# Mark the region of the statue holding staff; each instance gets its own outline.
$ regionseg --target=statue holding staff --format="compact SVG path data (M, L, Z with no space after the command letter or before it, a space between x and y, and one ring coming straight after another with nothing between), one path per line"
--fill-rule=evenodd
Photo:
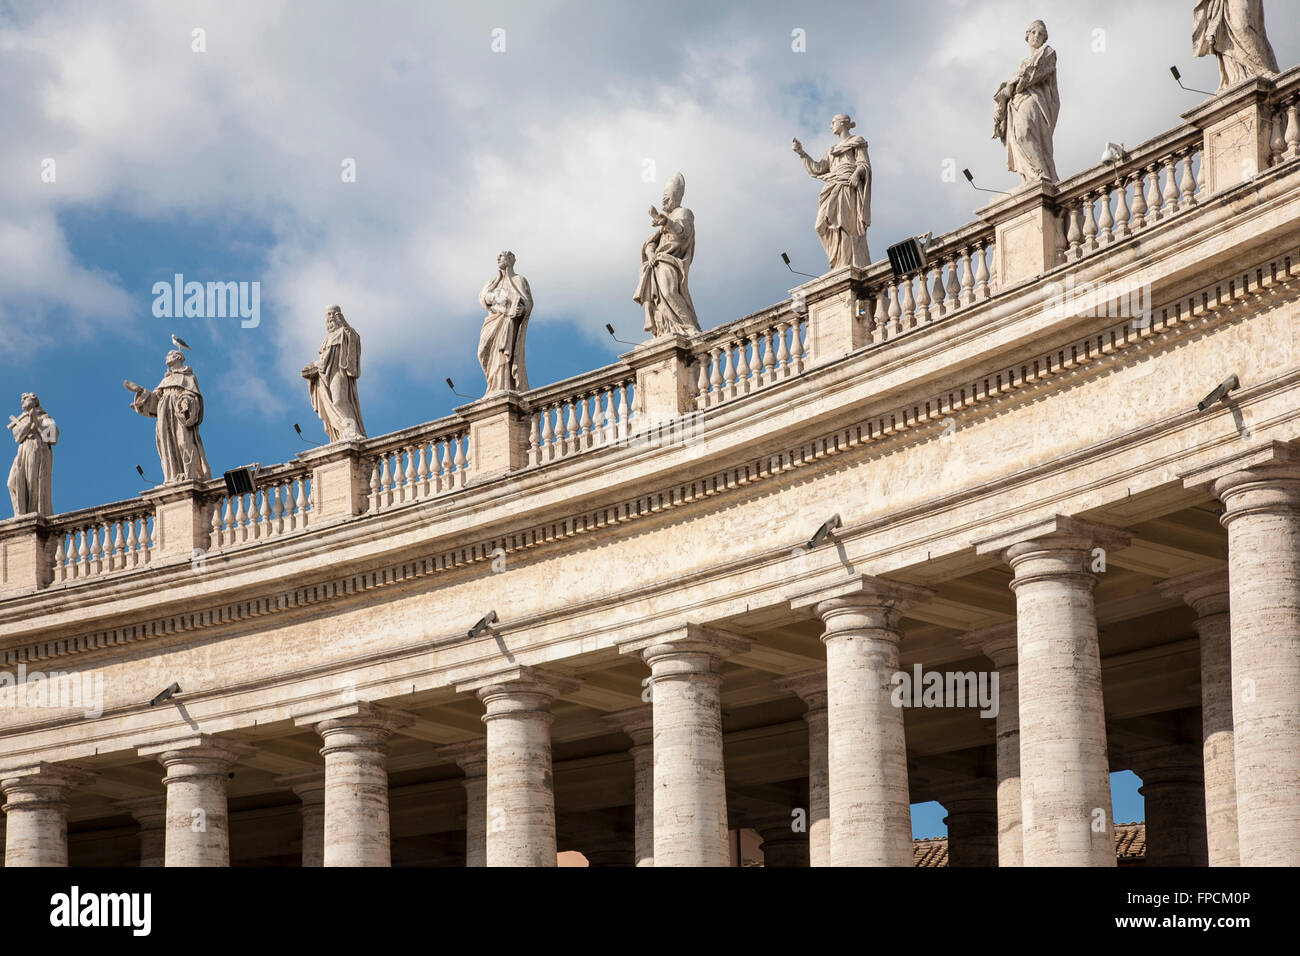
M32 513L47 515L52 514L52 450L59 437L57 426L54 421L42 407L36 394L24 393L21 398L22 412L18 417L10 416L8 425L18 446L7 484L15 516Z
M996 103L994 137L1006 144L1008 169L1019 174L1024 185L1039 181L1057 182L1053 138L1060 110L1056 71L1056 53L1046 42L1048 35L1044 22L1037 19L1027 30L1025 37L1032 54L1024 60L1014 76L1000 86L994 97Z
M514 272L515 256L511 251L502 251L497 259L498 272L480 291L479 304L489 311L483 321L478 352L478 357L486 378L488 393L504 390L525 391L529 388L526 369L525 337L528 320L533 307L533 298L527 280Z
M359 334L347 322L338 305L330 305L326 315L326 336L318 352L317 360L303 369L301 374L308 382L312 407L323 422L329 442L366 438L360 407L357 384L360 374L361 345Z
M826 252L831 271L847 266L868 267L871 263L866 232L871 223L871 195L872 177L867 142L863 137L850 133L856 125L848 114L837 114L831 121L830 129L839 139L821 160L815 160L806 152L797 138L792 140L792 149L800 158L809 175L826 183L820 192L815 227Z
M1255 76L1277 73L1279 69L1275 54L1267 37L1264 19L1263 0L1200 0L1194 10L1193 46L1196 57L1213 55L1217 58L1220 75L1219 90Z
M203 401L196 378L191 368L186 365L184 352L173 350L166 355L166 372L156 389L149 390L129 380L123 382L124 387L135 395L130 405L139 415L156 418L156 443L166 485L191 480L206 480L212 476L198 429L203 419Z
M656 336L675 334L690 334L701 330L688 287L688 276L695 249L695 230L692 210L681 205L685 188L683 175L678 171L665 187L662 197L662 213L653 206L649 208L650 219L656 230L642 246L639 278L633 300L645 308L645 330Z

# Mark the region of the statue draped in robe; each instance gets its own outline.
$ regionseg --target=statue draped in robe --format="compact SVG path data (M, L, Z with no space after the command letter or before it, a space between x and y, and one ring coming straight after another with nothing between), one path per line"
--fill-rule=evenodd
M136 395L130 405L139 415L156 418L156 443L166 484L192 480L207 480L211 474L199 431L203 418L203 401L196 378L191 368L186 366L183 352L172 350L166 357L166 373L155 390L148 390L128 380L123 386Z
M317 360L303 369L302 374L308 381L312 408L322 420L329 442L366 438L359 400L357 382L360 375L361 346L359 334L347 322L338 304L328 307L326 318L326 336L318 352Z
M1055 166L1053 137L1060 110L1055 51L1046 44L1048 33L1042 21L1035 21L1027 30L1026 39L1032 51L1012 78L1001 85L994 98L996 105L994 137L1000 139L1007 147L1008 169L1020 174L1023 186L1038 181L1057 182L1059 177Z
M656 337L671 334L689 334L701 331L688 286L688 275L695 249L695 230L692 210L680 205L684 194L684 179L679 171L669 182L662 196L663 213L650 206L649 213L655 231L642 247L639 279L633 300L645 308L645 329Z
M797 138L792 141L792 149L800 158L809 175L826 183L820 192L815 228L826 252L831 271L850 265L865 268L871 264L866 232L871 223L871 196L872 178L867 141L862 137L850 133L855 124L847 114L838 114L831 120L831 131L840 138L827 152L823 160L816 160L806 153Z
M525 341L526 328L533 306L533 298L527 280L514 272L515 256L511 251L502 251L498 257L498 274L485 284L479 295L480 305L489 311L482 324L478 355L487 382L487 393L504 390L525 391L529 389L526 368Z
M52 514L52 449L58 440L58 430L54 421L40 405L38 397L33 392L22 395L22 414L10 418L9 427L19 447L8 477L8 487L15 516L32 513L47 515Z
M1193 47L1196 57L1213 55L1217 58L1220 74L1220 90L1249 78L1278 72L1278 64L1265 30L1263 0L1199 0L1194 11Z

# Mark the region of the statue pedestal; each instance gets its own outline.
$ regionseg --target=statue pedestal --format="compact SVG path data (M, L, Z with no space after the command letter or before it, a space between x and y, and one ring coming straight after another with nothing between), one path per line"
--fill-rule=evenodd
M206 483L195 480L168 484L140 493L140 497L152 506L155 518L151 562L160 563L183 559L188 561L206 552L210 546L212 501L207 500Z
M344 520L364 513L368 502L370 472L362 454L362 440L349 440L331 443L296 455L298 460L311 467L314 504L312 519L314 525Z
M975 213L981 220L995 227L995 270L999 290L1013 287L1023 282L1035 279L1057 266L1065 246L1064 229L1061 211L1056 201L1058 193L1056 184L1041 181L1020 188L1006 197L995 200Z
M790 291L796 320L806 315L808 327L806 342L807 364L822 364L848 355L871 342L871 322L869 316L859 314L859 302L866 297L864 270L850 266L829 273Z
M0 522L0 597L29 593L46 586L52 578L54 541L49 531L48 518L34 512Z
M1198 197L1198 201L1225 191L1252 179L1269 168L1271 157L1271 116L1268 99L1276 87L1273 81L1262 77L1255 77L1230 88L1181 116L1185 121L1203 130L1204 140L1202 159L1204 193Z
M692 364L694 355L689 337L679 334L658 336L620 356L636 373L634 427L637 432L678 419L694 409L697 371Z
M526 467L528 460L530 417L518 392L503 390L491 393L472 403L455 408L455 413L469 422L469 474L476 480L501 475Z

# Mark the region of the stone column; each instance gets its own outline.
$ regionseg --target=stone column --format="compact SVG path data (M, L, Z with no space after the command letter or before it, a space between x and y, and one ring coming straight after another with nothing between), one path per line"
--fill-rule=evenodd
M832 866L913 866L910 807L903 711L892 702L892 677L898 670L898 645L901 637L900 620L906 606L929 599L929 591L860 574L845 583L800 596L790 602L794 609L811 609L824 623L823 641L827 652L828 760Z
M64 867L68 866L67 817L69 791L89 782L96 775L70 766L40 763L0 774L0 788L3 792L6 829L5 867Z
M391 865L387 763L387 740L395 730L415 721L410 715L365 701L356 702L296 717L297 726L312 726L324 741L320 754L325 758L325 779L323 831L324 846L323 863L324 867L387 867Z
M809 734L808 864L814 867L830 866L831 837L829 793L829 777L827 759L827 706L826 673L823 667L783 677L774 681L775 685L798 695L809 708L804 716Z
M1146 866L1204 867L1208 863L1207 850L1204 785L1200 748L1192 744L1176 744L1168 746L1146 749L1132 754L1131 767L1142 778L1143 784L1139 792L1144 796L1146 833Z
M1300 866L1300 464L1282 463L1258 466L1221 477L1212 484L1225 509L1221 522L1228 531L1231 629L1231 677L1235 693L1232 701L1240 864L1244 866Z
M994 867L999 865L999 825L997 780L981 777L963 786L944 788L937 796L947 812L944 822L948 829L948 847L949 867Z
M1229 584L1226 568L1197 572L1164 582L1159 586L1167 595L1181 599L1197 612L1195 625L1200 647L1202 716L1202 763L1208 866L1239 866L1239 850L1233 728L1233 691L1230 662ZM1148 847L1150 843L1150 830L1148 826Z
M446 746L439 752L453 759L464 773L464 786L466 798L466 867L484 867L486 862L487 794L487 750L485 737Z
M642 867L654 866L654 790L653 715L651 707L643 706L606 714L604 719L618 727L631 738L633 745L629 751L633 759L635 840L635 865Z
M1028 525L976 545L980 553L999 553L1012 568L1017 610L1017 643L1023 838L1025 866L1116 866L1098 635L1093 594L1097 579L1091 568L1104 554L1127 546L1127 539L1114 530L1058 516Z
M156 756L166 771L163 781L166 791L166 827L164 861L167 867L229 866L229 826L227 804L227 787L234 763L254 752L250 746L200 733L189 738L138 748L139 756Z
M998 712L996 716L997 804L997 865L1005 867L1023 866L1022 803L1020 772L1020 742L1018 674L1016 651L1016 624L1012 622L959 636L958 640L965 646L978 650L992 661L998 674Z
M795 832L792 827L793 818L790 814L778 814L754 820L752 825L762 838L760 849L763 854L763 867L792 868L810 866L810 834Z
M140 848L140 868L164 867L165 863L166 803L165 795L121 801L114 804L120 809L131 814L139 826L138 837Z
M301 845L301 865L305 868L324 867L325 799L326 776L324 771L314 771L276 778L276 783L290 789L299 797L302 832Z
M577 689L577 682L557 677L531 667L516 667L506 672L456 687L460 692L474 691L485 707L487 762L486 776L487 802L486 866L492 867L513 866L555 866L557 853L550 731L552 719L550 707L557 695Z
M654 866L728 866L730 860L723 749L721 699L721 662L725 657L748 649L748 641L691 624L619 646L623 653L638 653L650 668L653 711L654 811Z

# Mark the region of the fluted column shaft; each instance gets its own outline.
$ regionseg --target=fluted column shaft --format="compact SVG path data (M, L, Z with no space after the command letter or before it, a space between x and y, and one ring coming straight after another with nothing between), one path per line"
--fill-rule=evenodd
M1213 490L1226 508L1221 520L1228 532L1231 639L1232 715L1240 862L1242 866L1300 866L1300 469L1293 465L1267 465L1232 474L1214 482Z

